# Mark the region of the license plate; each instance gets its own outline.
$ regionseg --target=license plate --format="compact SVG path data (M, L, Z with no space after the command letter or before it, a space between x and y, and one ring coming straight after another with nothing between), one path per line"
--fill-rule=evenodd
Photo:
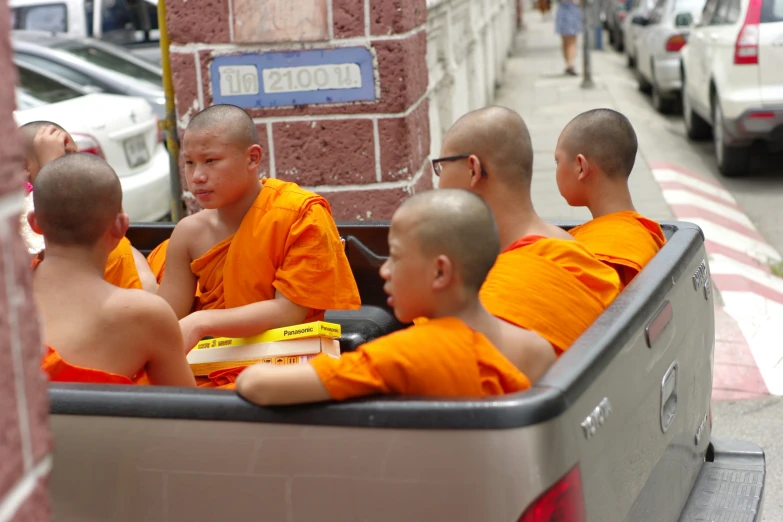
M137 135L124 141L124 148L127 162L130 168L134 168L149 161L150 157L144 136L145 135Z

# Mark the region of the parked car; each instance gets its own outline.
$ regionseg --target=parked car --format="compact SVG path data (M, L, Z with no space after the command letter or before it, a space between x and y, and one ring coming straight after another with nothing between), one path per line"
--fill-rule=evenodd
M162 69L137 57L122 47L89 38L77 38L38 31L15 31L11 33L14 59L43 69L59 77L64 78L98 92L142 97L150 103L159 119L165 119L165 95L162 85Z
M619 52L623 52L624 46L622 24L628 13L631 0L603 0L602 11L602 18L605 18L604 26L608 33L609 43Z
M624 19L622 23L622 28L624 47L624 52L627 57L627 62L629 67L636 67L636 45L641 32L643 32L644 26L632 23L633 18L640 15L648 15L651 10L655 7L656 0L631 0L631 3L628 14Z
M637 75L640 87L643 91L651 93L653 106L661 113L673 112L679 109L681 93L681 68L680 51L685 44L693 21L700 13L704 5L704 0L658 0L649 15L637 15L632 23L646 28L640 34L636 50L637 56Z
M752 145L762 145L769 149L780 149L783 145L783 0L708 0L697 25L692 28L687 44L682 50L683 112L687 136L692 139L705 139L712 133L718 167L725 176L739 175L747 171Z
M59 124L72 135L80 151L95 154L107 160L119 177L123 188L123 208L132 221L153 221L161 219L170 212L169 157L161 143L161 137L157 127L157 118L148 102L142 98L107 94L88 94L78 85L50 74L40 68L16 61L20 79L16 94L21 106L14 114L17 124L21 125L30 121L45 120Z
M764 450L749 442L714 440L710 410L714 340L714 298L702 231L691 223L671 222L662 224L668 242L614 302L529 390L501 397L477 399L401 396L380 396L285 407L258 407L228 390L168 387L50 383L51 421L56 452L49 484L54 520L89 522L208 522L213 520L416 522L664 522L722 520L761 522L766 473ZM351 351L364 342L402 328L387 305L378 268L388 256L388 223L346 222L337 225L364 304L359 311L326 311L326 320L342 324L341 351ZM174 224L133 225L126 236L145 254L169 236Z
M155 62L160 63L159 34L157 11L157 0L8 0L11 11L11 28L21 30L33 30L62 33L75 37L93 37L123 46L145 57L151 53L153 57L158 56ZM95 5L99 6L96 14Z

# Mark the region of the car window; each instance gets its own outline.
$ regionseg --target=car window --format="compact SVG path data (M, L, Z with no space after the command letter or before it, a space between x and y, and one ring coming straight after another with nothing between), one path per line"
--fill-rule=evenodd
M66 4L62 3L52 3L18 8L14 10L12 25L13 29L30 30L38 30L56 32L67 32L68 28Z
M695 12L699 10L704 4L704 0L676 0L674 3L674 12L678 13L683 12Z
M718 0L707 0L701 14L699 25L706 25L710 24L717 4Z
M59 47L60 50L83 59L88 62L109 70L132 78L138 80L143 80L158 86L162 85L162 77L158 74L143 67L117 54L112 53L93 45L74 42L69 42Z
M21 52L15 52L14 56L20 61L45 70L55 75L66 79L83 86L91 86L104 88L87 75L68 67L46 58Z
M727 16L731 0L719 0L716 8L715 13L710 22L710 25L720 25L727 24L728 20Z
M79 97L83 95L75 90L65 85L25 67L18 66L19 78L19 90L24 94L47 103L54 103Z
M741 10L740 0L728 0L728 6L726 16L726 23L732 24L736 23L740 18Z
M783 22L783 0L764 0L762 5L761 22L762 23Z

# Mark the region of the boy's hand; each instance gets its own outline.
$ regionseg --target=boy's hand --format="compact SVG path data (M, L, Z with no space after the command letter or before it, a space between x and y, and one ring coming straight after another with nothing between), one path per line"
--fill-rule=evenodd
M203 315L201 311L196 311L182 318L179 322L183 338L183 345L185 354L188 354L204 336L202 332L202 325L200 321Z
M65 132L53 126L49 125L43 127L38 130L33 140L33 151L40 166L43 166L56 159L69 153L76 151L76 146Z

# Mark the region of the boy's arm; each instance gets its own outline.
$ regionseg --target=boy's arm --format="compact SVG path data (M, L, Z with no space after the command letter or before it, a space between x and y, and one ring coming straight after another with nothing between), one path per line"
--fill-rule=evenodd
M176 317L170 307L162 300L156 297L151 298L146 296L143 315L137 318L137 330L145 332L138 337L148 354L148 361L146 365L146 372L151 384L159 385L195 387L196 383L192 371L182 350L182 337Z
M313 367L309 364L274 365L261 363L248 367L238 377L236 383L236 390L239 395L251 402L262 406L292 404L318 402L330 400L330 396Z
M158 285L157 280L150 267L145 257L136 248L131 246L135 265L143 289L151 293L156 293L158 289Z
M260 334L267 330L303 323L310 310L294 303L277 291L274 299L259 302L231 309L205 310L195 312L181 319L180 323L186 354L205 336L224 337L248 337ZM166 274L163 279L165 284L169 269L167 257Z
M191 261L190 255L187 247L188 243L188 238L191 232L191 225L187 218L175 226L168 245L166 255L166 268L157 294L165 300L174 311L178 319L181 319L189 314L192 308L195 296L197 280L190 267Z

